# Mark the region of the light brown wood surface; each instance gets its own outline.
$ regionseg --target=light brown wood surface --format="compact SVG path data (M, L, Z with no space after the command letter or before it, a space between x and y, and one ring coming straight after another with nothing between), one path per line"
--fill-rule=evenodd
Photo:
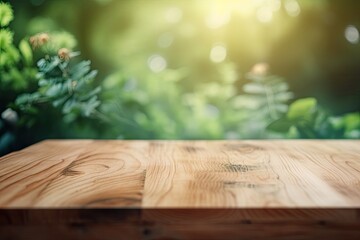
M160 141L80 140L48 140L0 158L0 237L24 239L30 234L42 239L37 233L49 231L56 234L61 239L104 239L115 235L121 230L124 234L115 239L227 239L224 234L233 239L255 239L264 237L270 239L312 239L325 237L334 239L343 236L353 239L360 238L360 140L261 140L227 141ZM98 236L96 229L105 233Z

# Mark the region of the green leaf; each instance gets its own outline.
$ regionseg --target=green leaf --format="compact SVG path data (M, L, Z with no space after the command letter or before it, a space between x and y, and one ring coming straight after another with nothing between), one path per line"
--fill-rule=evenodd
M345 137L351 139L360 139L360 130L350 130L352 131L347 131L344 136Z
M301 118L305 118L307 117L315 111L317 104L317 100L314 98L303 98L305 99L300 99L294 102L290 105L289 110L287 114L288 119L291 120L296 120Z
M39 69L39 71L46 73L50 72L51 71L61 63L61 60L57 57L52 57L50 61L44 59L40 59L37 63L37 65Z
M16 105L20 105L28 103L30 98L30 94L22 94L20 95L16 98L15 103Z
M289 86L288 85L285 81L285 80L280 77L276 77L278 78L274 78L271 80L266 82L266 85L272 88L272 90L274 93L275 94L286 92L289 90ZM273 77L275 77L274 75Z
M86 117L89 117L93 111L94 111L96 107L100 105L100 101L97 100L97 96L93 96L89 101L84 104L83 108L83 112Z
M353 113L349 113L343 116L337 117L333 117L329 118L330 123L334 129L338 130L343 130L345 139L346 138L356 138L354 139L360 138L360 114L359 112L355 112Z
M82 77L86 75L90 70L90 61L82 61L76 65L71 69L70 73L72 77L74 80L78 80Z
M39 87L43 87L49 85L49 83L48 79L40 79L38 83Z
M275 93L274 97L276 101L281 102L286 102L293 98L294 96L295 95L291 92L280 92L276 94Z
M45 95L49 97L54 97L60 95L62 91L63 85L64 84L58 83L60 84L55 84L50 87L46 92Z
M324 111L323 110L319 110L314 113L314 121L313 125L314 129L319 129L324 128L325 125L330 125L329 118L328 114Z
M252 94L261 94L266 93L266 90L264 86L260 83L248 83L243 86L243 88L244 92Z
M355 113L350 113L343 116L344 122L345 127L347 131L356 130L360 130L360 113L358 112L353 112Z
M274 108L277 112L284 113L288 110L288 105L286 104L276 104L275 103Z
M19 49L24 59L26 65L30 66L31 65L33 60L33 56L31 48L29 44L26 40L23 39L20 43L19 45Z
M234 108L239 109L243 108L250 109L257 109L263 105L267 104L266 103L266 97L258 95L241 95L236 97L232 100L232 101Z
M0 49L1 49L5 49L12 44L13 40L13 33L10 31L6 29L0 29ZM0 50L2 51L4 50Z
M20 55L18 50L13 45L9 45L11 46L8 46L6 50L7 50L8 57L9 63L14 63L18 62L19 58L20 60Z
M68 99L70 100L66 101L62 109L62 111L65 115L66 114L70 113L73 109L77 107L77 103L72 99Z
M53 101L52 104L54 107L57 107L65 103L65 102L69 97L67 96L63 96L65 97L62 97Z
M15 101L15 104L19 106L29 104L31 104L39 99L42 96L39 93L35 92L36 93L28 94L30 93L25 93L18 96Z
M101 91L101 87L99 87L101 86L97 87L93 90L80 97L79 98L80 101L84 101L92 97L97 94Z
M291 126L293 126L293 122L289 120L286 118L281 118L274 121L267 126L266 129L272 131L284 133L288 132Z
M0 2L0 26L3 27L7 26L13 19L13 13L12 9L10 5L6 3Z
M93 70L87 74L83 77L83 81L88 82L94 79L96 76L98 72L97 70Z

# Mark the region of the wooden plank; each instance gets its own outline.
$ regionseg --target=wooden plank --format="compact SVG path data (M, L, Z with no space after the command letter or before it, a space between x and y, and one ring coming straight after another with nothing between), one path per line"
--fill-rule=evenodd
M355 240L359 239L359 232L356 226L341 226L333 225L327 226L303 224L283 224L282 226L270 224L237 224L215 225L194 225L190 226L181 224L177 225L157 225L145 227L140 225L108 224L99 224L79 224L57 225L41 225L7 226L0 226L0 236L4 239L11 239L27 240L31 239L42 240L84 239L89 240L120 239L128 240L129 239L143 239L160 240L164 239L175 240L183 239L216 240L256 240L260 239L281 240L311 240L322 239L337 240L342 239L351 240Z
M219 141L197 141L195 142L155 142L150 148L143 200L143 207L360 207L360 184L359 141L347 142L352 148L341 149L332 147L337 143L333 141L229 141L225 142Z
M330 140L261 140L227 141L175 141L65 140L52 140L42 142L25 149L0 158L0 239L42 239L237 239L360 239L360 141Z
M59 150L56 142L43 142L44 149L37 146L37 149L31 148L0 159L0 207L30 208L35 207L100 207L123 206L141 206L143 186L146 169L142 147L145 143L130 144L125 142L101 141L97 142L88 142L80 148L74 149L74 143L68 142L59 144Z
M360 235L359 212L349 209L260 209L188 209L58 209L44 209L22 210L17 209L7 210L0 210L0 233L1 239L50 239L54 240L61 239L340 239L357 239Z
M21 152L43 152L50 153L55 151L59 153L66 152L70 152L76 150L81 149L85 147L91 143L94 143L94 140L60 140L62 141L54 140L46 140L32 145L21 150Z
M195 208L202 207L332 207L360 207L360 154L359 141L244 141L101 141L46 141L0 159L0 207L79 207L94 206L101 207L114 206L118 207L133 206L146 208L173 207L178 208L191 207Z

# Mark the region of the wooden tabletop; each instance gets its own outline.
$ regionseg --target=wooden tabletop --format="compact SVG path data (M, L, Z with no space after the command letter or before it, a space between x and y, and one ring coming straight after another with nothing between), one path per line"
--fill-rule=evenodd
M157 221L183 224L187 221L205 221L216 223L248 224L256 222L290 220L297 222L310 220L319 225L329 222L340 224L347 223L360 228L360 140L254 140L232 141L162 141L80 140L47 140L0 158L0 222L10 224L19 221L26 225L32 210L41 209L55 212L60 209L69 211L74 210L82 211L99 209L130 212L140 210L153 217L151 221ZM15 211L27 211L27 219L17 219ZM348 237L360 236L358 230L354 230ZM54 220L31 220L41 222Z

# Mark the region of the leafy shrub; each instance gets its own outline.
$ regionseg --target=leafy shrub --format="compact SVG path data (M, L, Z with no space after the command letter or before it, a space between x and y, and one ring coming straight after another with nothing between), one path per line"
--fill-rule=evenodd
M61 131L60 126L62 125L58 112L62 115L65 122L71 122L81 117L90 117L96 115L100 102L98 98L100 87L93 88L92 84L98 72L90 69L90 61L81 61L75 64L72 58L80 54L64 47L75 48L76 41L73 36L65 32L55 32L54 34L40 33L26 39L21 40L18 47L14 44L13 33L7 26L13 18L13 13L10 4L0 3L0 48L1 52L0 65L0 110L1 114L0 123L0 154L4 153L17 146L21 147L36 140L34 132L40 135L50 126L43 124L45 119L52 122L52 127L59 126L55 133ZM37 67L33 66L34 58L34 52L31 48L36 49L44 55L37 63ZM31 139L21 138L28 131L30 131ZM62 111L54 111L48 107L56 108ZM52 135L45 132L45 138Z
M269 66L264 63L257 63L246 76L249 81L243 85L243 90L244 94L239 94L233 101L235 108L243 111L246 118L240 125L239 131L243 138L261 138L278 137L266 131L266 126L271 122L284 115L284 114L288 109L288 103L294 96L284 79L278 76L269 74Z
M112 128L111 133L116 133L118 138L146 138L179 139L183 138L190 139L206 138L210 139L223 138L226 130L229 126L228 114L219 112L221 101L213 99L207 90L195 92L187 92L181 87L180 83L185 74L180 71L172 70L168 70L158 74L149 74L146 78L141 80L127 76L120 72L111 75L104 80L103 85L103 93L104 103L101 107L102 111L106 115L111 119ZM227 87L223 86L218 91ZM208 83L207 87L212 86Z
M16 113L10 109L6 110L7 104L15 99L18 94L30 87L34 81L37 70L32 66L32 50L28 43L24 40L21 41L18 47L14 44L13 37L14 33L8 28L9 23L13 20L13 13L10 5L5 3L0 2L0 51L1 55L0 60L0 111L1 115L0 122L0 154L7 151L9 147L15 140L14 128L18 118Z
M305 98L297 100L291 104L288 111L285 116L274 121L266 128L269 130L279 132L286 134L287 133L289 137L298 138L360 138L360 113L350 113L340 117L335 117L331 116L317 104L317 100L313 98Z
M100 103L97 94L101 91L100 86L93 89L90 84L94 79L98 71L90 69L90 61L83 61L73 66L70 65L70 57L73 57L77 53L69 53L69 59L62 59L58 56L49 57L38 60L38 67L39 71L38 76L39 81L38 83L39 87L35 92L23 94L17 97L15 104L22 112L30 112L35 110L34 107L38 104L51 103L53 107L61 107L62 112L65 116L65 120L69 121L73 121L80 115L88 117L92 114Z
M257 64L246 77L250 81L243 86L244 93L235 92L232 80L227 84L214 82L201 85L193 92L189 92L181 87L182 78L186 77L186 73L175 70L167 70L161 73L149 74L143 79L137 79L126 75L122 72L115 73L106 78L103 83L103 96L104 102L100 109L110 120L111 129L105 137L129 138L193 139L254 138L359 138L360 118L359 113L351 113L344 116L332 116L320 107L319 107L315 98L298 99L289 105L294 96L284 79L278 76L268 74L268 71L258 71L262 68L268 68L263 64Z

